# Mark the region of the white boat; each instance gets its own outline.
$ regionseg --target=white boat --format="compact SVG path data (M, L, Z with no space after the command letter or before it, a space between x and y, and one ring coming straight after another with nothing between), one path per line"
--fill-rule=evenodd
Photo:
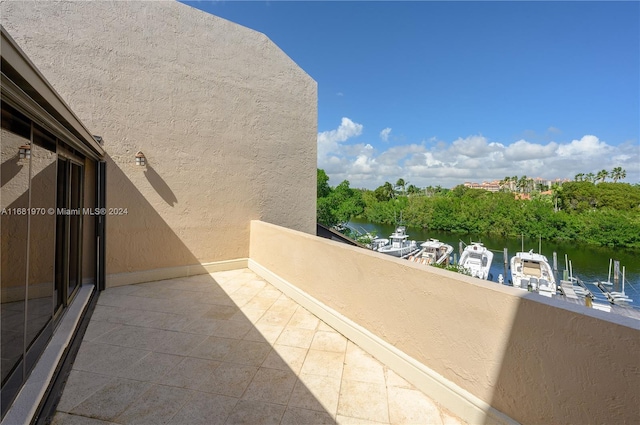
M493 259L493 253L482 244L483 243L475 242L466 246L461 255L459 262L459 266L467 270L471 276L487 280L489 277L491 264Z
M517 252L515 256L511 258L511 274L513 286L521 289L534 291L549 297L556 294L557 288L552 269L547 259L544 255L536 253L531 250L528 252Z
M402 258L406 258L411 255L416 253L419 249L415 240L408 240L409 236L406 233L406 228L403 226L398 226L393 234L391 234L387 243L378 245L376 250L382 253Z
M367 245L369 248L376 251L383 246L388 245L390 241L389 240L389 239L375 237L375 238L371 240L371 243Z
M427 265L431 265L448 264L450 255L453 251L453 247L436 239L429 239L420 245L421 249L415 256L411 256L407 259L414 262Z

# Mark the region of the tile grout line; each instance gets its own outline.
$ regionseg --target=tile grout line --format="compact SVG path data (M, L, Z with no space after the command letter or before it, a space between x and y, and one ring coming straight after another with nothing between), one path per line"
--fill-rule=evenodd
M338 401L336 405L336 409L334 419L337 422L338 413L340 409L340 401L342 394L343 381L344 371L346 364L346 357L349 344L350 341L347 337L342 361L342 369L340 375L340 384L338 394Z
M383 371L385 383L385 389L387 405L387 423L392 424L391 420L390 403L389 395L388 374L388 368L387 366L383 364Z
M289 407L289 403L291 402L291 398L293 395L294 390L295 392L296 385L297 385L299 381L306 389L306 386L302 380L301 381L300 376L302 372L302 368L305 362L310 350L311 342L310 345L306 350L305 357L302 362L302 366L301 364L300 369L298 372L294 372L296 375L296 381L288 398L285 406L285 413ZM287 327L287 326L293 319L293 314L283 329ZM314 337L317 330L317 329L319 325L319 324L320 323L316 324L316 328L314 331ZM295 310L298 311L298 309ZM294 314L295 316L295 311ZM313 342L313 337L312 340ZM275 341L274 344L275 346Z

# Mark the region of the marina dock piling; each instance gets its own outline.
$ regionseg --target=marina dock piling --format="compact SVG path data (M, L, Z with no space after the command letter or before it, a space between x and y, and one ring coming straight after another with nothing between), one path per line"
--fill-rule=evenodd
M619 280L620 268L620 261L618 260L614 260L613 262L614 270L613 275L614 291L620 292L620 284Z
M503 276L507 279L508 273L507 275L508 267L508 248L504 248L503 252L504 266L504 272Z

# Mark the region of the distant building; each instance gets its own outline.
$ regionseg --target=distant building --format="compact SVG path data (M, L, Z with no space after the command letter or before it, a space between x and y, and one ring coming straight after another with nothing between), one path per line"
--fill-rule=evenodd
M500 191L501 187L499 181L495 180L491 182L474 183L476 182L465 182L463 186L475 189L481 189L486 190L492 192L496 192Z
M513 192L519 192L520 190L517 181L510 180L506 181L495 180L490 182L485 181L481 183L471 182L462 183L465 187L477 189L481 189L493 192L498 192L504 189ZM554 184L562 185L562 184L571 180L567 179L562 179L558 178L551 180L538 177L527 180L529 183L525 191L530 191L534 190L543 191L551 189Z
M551 181L540 177L536 177L533 181L534 185L533 186L535 190L540 190L543 188L550 188L551 186Z

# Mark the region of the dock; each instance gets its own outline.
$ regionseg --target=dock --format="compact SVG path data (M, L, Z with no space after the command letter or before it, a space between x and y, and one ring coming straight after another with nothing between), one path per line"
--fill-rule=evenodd
M575 291L573 283L569 281L561 280L560 283L560 289L564 296L570 299L580 299L580 298Z

